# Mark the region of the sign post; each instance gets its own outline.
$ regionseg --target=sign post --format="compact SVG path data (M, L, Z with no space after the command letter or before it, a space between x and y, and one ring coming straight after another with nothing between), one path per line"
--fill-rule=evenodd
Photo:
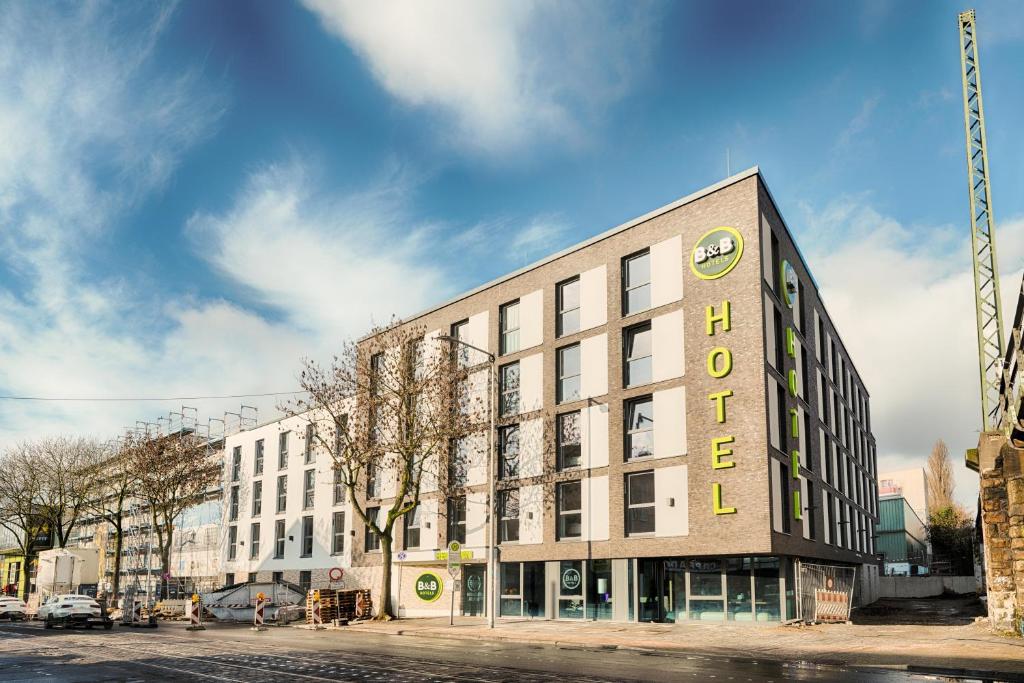
M461 544L457 541L452 541L448 544L447 567L449 575L454 581L461 571ZM454 587L451 591L450 626L454 626L454 610L455 592Z

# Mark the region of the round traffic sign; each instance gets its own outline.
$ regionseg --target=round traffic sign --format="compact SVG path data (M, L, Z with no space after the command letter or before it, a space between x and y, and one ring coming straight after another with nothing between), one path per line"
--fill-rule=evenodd
M437 600L441 595L443 591L443 583L441 578L437 574L428 571L423 573L417 577L415 584L415 591L418 598L425 602L432 602Z
M332 581L339 581L343 578L344 574L344 570L339 567L334 567L329 570L329 579Z
M448 545L448 549L450 553L459 553L461 550L461 544L457 541L451 541Z

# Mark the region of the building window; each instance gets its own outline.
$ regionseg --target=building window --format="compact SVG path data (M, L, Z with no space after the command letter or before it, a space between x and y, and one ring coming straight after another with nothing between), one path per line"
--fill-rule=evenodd
M581 379L580 344L575 344L557 350L557 375L558 379L557 390L557 402L562 403L577 400L581 397Z
M248 582L251 583L255 583L257 580L257 572L249 572L248 575Z
M772 275L771 284L772 288L780 297L782 293L778 291L780 284L780 247L778 238L773 230L770 234L770 244L772 267Z
M581 436L580 421L581 415L580 410L568 413L561 414L556 417L557 427L556 437L558 469L563 470L580 467L582 462L581 457Z
M654 422L653 401L651 396L644 396L627 401L624 412L627 420L626 427L626 438L625 451L627 459L634 459L653 455L653 426Z
M282 475L277 478L277 488L276 513L282 513L286 511L287 503L287 475Z
M785 374L784 365L786 352L785 331L783 325L782 316L778 307L772 304L772 312L774 324L775 348L775 367L781 374Z
M367 498L380 498L379 480L376 462L371 460L366 465L366 494Z
M650 383L652 379L652 338L651 325L650 322L625 329L625 383L627 387L632 387Z
M311 570L301 570L299 573L299 584L301 588L304 593L308 593L311 588Z
M500 470L502 479L517 479L519 475L520 452L519 425L510 425L499 428L499 451L501 466Z
M254 475L261 475L264 470L264 439L258 439L255 444L254 471Z
M501 307L499 312L500 324L500 354L506 354L518 352L520 348L519 331L520 333L519 300L505 304Z
M470 349L464 344L451 342L453 358L460 368L465 368L470 366ZM455 339L468 342L468 320L464 320L452 325L450 336Z
M228 586L234 585L235 581L235 575L232 571L231 573L225 573L225 585Z
M284 469L287 467L288 453L288 443L289 431L279 433L279 450L278 469Z
M252 512L251 516L255 517L260 516L262 509L262 481L255 481L253 484L253 489Z
M344 552L345 534L345 511L337 511L333 513L332 526L332 554L340 554Z
M260 523L251 523L250 544L250 559L258 559L260 548Z
M229 521L235 521L238 519L239 511L239 486L231 486L230 494Z
M448 542L456 541L465 545L466 539L466 498L463 496L449 499L447 503L447 526Z
M626 506L627 510L626 525L626 536L635 535L655 533L655 492L654 471L631 473L626 475Z
M307 424L305 430L304 457L304 464L309 464L313 463L315 459L314 440L314 428L313 424Z
M499 542L517 542L519 538L519 489L509 489L499 492Z
M651 297L650 293L651 283L650 252L646 250L623 259L623 314L627 315L649 309L651 304Z
M343 480L341 469L335 469L333 472L333 504L336 505L344 504L346 501L346 486Z
M582 506L581 485L580 481L558 483L556 496L558 524L558 540L581 538L582 530Z
M557 312L556 320L557 334L560 337L580 331L580 281L578 277L557 284L556 298Z
M380 537L373 532L369 523L365 524L364 541L364 545L366 552L376 551L380 551ZM366 516L368 520L372 520L375 523L379 523L380 511L380 507L368 507L366 510Z
M313 550L313 516L304 516L302 519L302 534L301 557L311 557Z
M315 487L315 469L309 469L304 471L303 502L303 509L306 510L312 509L314 505Z
M240 477L241 453L241 446L234 446L232 453L231 482L238 482Z
M275 521L275 528L274 559L283 559L285 554L285 520L281 519Z
M236 559L237 551L237 527L233 525L228 527L228 560L232 561Z
M515 362L501 367L499 373L499 388L500 394L499 413L502 417L517 414L520 410L520 372L519 363Z
M283 582L283 571L273 571L272 574L272 582L277 583Z
M404 550L415 549L420 548L421 526L421 509L418 503L415 507L404 515L404 536L403 534Z

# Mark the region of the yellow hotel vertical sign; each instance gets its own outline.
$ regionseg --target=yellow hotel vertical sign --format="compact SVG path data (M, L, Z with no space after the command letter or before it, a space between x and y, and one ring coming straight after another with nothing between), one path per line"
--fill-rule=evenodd
M716 345L709 351L706 361L706 371L713 380L722 380L721 388L708 394L708 399L713 403L716 424L720 425L721 433L711 438L710 443L711 466L714 471L736 468L733 447L735 436L728 433L728 409L727 400L735 396L734 390L725 384L733 369L733 357L728 344L728 335L732 328L732 309L730 300L726 299L715 305L707 305L705 311L705 331L708 336L715 337ZM713 280L722 277L731 271L738 263L743 251L743 241L741 235L732 227L718 227L704 234L695 244L691 257L691 270L701 280ZM715 515L735 514L737 507L725 505L726 496L721 481L713 481L712 486L712 504Z

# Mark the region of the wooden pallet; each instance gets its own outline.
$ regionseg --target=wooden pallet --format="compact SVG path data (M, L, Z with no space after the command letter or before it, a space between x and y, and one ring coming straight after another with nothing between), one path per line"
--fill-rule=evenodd
M357 613L357 603L360 597L365 605L362 617L367 619L372 613L372 606L370 590L348 590L320 589L320 612L322 622L327 623L335 619L350 621L360 617ZM311 595L307 593L306 618L307 624L312 624L313 600Z

